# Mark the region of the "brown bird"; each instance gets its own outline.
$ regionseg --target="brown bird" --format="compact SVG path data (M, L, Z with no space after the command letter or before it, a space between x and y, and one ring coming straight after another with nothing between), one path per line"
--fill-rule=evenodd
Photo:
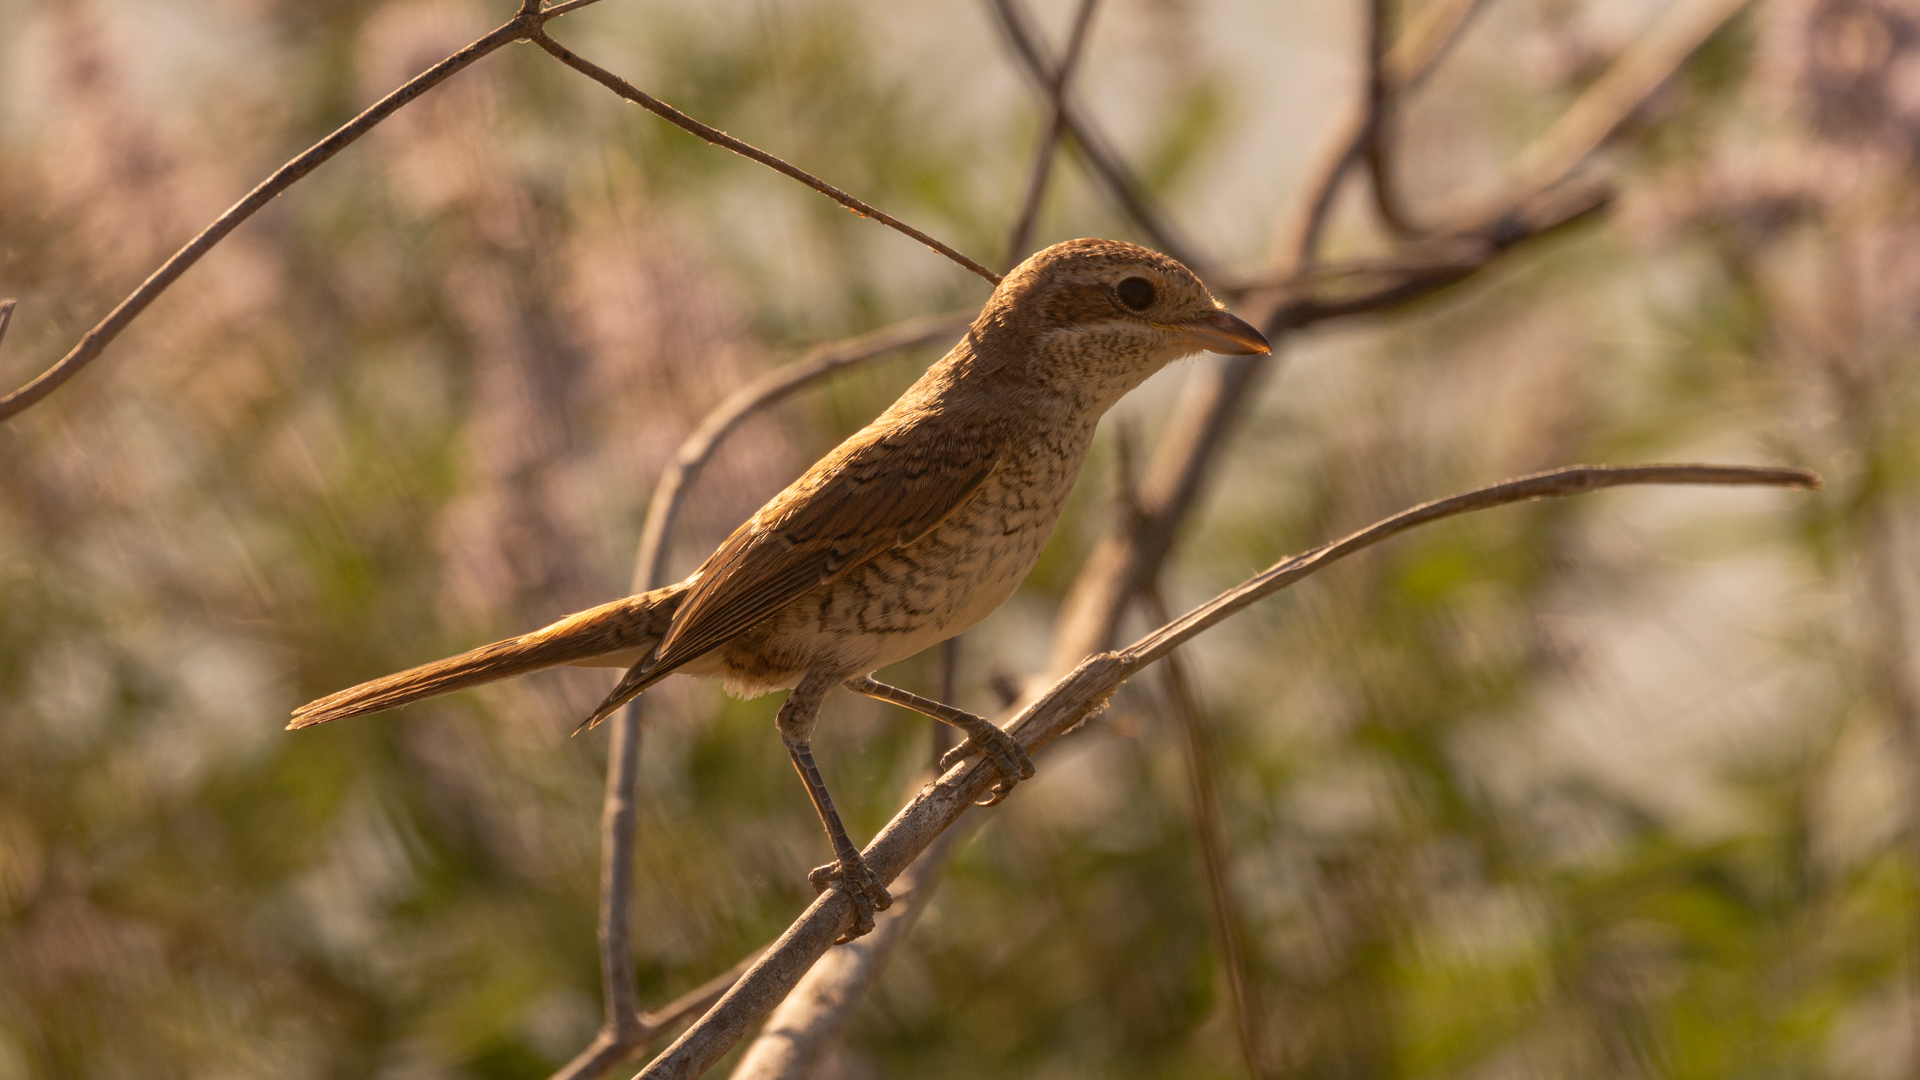
M590 727L672 672L715 677L741 696L791 688L776 725L824 825L838 859L810 875L817 888L842 880L858 913L846 939L865 933L891 900L846 833L811 755L810 740L823 700L835 686L891 702L962 729L968 737L941 765L981 751L1000 774L996 800L1034 768L1013 738L984 718L876 681L870 673L962 632L1007 601L1034 566L1076 479L1101 416L1126 393L1175 358L1204 351L1228 354L1266 353L1271 347L1254 327L1223 310L1192 271L1169 257L1128 243L1084 238L1055 245L1030 257L1004 277L963 339L872 423L846 440L737 529L695 573L680 583L583 611L530 634L349 688L296 709L290 729L377 711L555 665L628 666L625 676L584 724Z

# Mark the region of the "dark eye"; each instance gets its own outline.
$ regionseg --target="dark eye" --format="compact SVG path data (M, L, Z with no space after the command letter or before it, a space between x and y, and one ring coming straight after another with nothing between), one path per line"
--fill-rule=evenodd
M1123 304L1135 311L1143 311L1152 305L1157 297L1153 284L1141 277L1131 277L1121 281L1116 288L1117 295Z

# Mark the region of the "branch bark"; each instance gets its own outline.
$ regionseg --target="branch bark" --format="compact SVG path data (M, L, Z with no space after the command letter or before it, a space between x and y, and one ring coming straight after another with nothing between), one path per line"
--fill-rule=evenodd
M279 168L183 246L83 336L63 358L27 384L0 399L0 422L12 418L48 396L101 354L110 343L167 288L234 229L275 198L402 107L481 58L510 43L534 34L544 22L560 13L533 10L525 3L513 18L415 77ZM581 5L566 5L568 11Z
M1345 538L1288 559L1159 628L1120 651L1092 655L1021 711L1008 730L1031 755L1039 752L1097 712L1121 683L1200 633L1250 605L1346 557L1411 528L1452 516L1507 504L1637 484L1767 485L1818 489L1818 475L1797 469L1696 465L1651 465L1634 467L1573 467L1516 479L1414 507ZM637 1075L648 1080L690 1080L709 1069L755 1024L777 1006L827 950L851 919L852 907L837 885L819 896L719 1002ZM863 856L882 881L891 882L938 837L962 818L995 781L995 770L984 761L964 762L923 788L869 844Z
M1081 0L1063 57L1048 85L1049 100L1048 119L1030 169L1021 204L1008 237L1006 263L1010 267L1018 263L1026 249L1038 211L1048 188L1056 152L1067 122L1065 94L1087 38L1098 0Z
M995 285L1000 282L1000 275L948 245L776 156L699 121L647 94L618 76L573 53L538 29L529 36L532 41L564 64L596 81L621 97L638 105L711 144L717 144L796 180L838 202L857 215L878 221L932 249Z
M1137 180L1086 119L1072 106L1071 97L1063 92L1059 107L1065 129L1073 138L1093 174L1120 208L1158 249L1198 271L1206 263L1176 231L1142 191ZM1047 95L1061 68L1044 53L1017 0L988 0L997 22L1020 60L1023 69L1041 93Z

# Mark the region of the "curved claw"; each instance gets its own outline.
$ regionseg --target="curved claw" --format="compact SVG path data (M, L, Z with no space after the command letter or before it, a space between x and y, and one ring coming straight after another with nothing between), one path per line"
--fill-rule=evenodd
M875 924L875 913L889 908L893 901L892 896L862 859L856 855L852 860L842 860L815 868L807 876L819 893L836 884L846 883L845 893L854 905L854 922L833 944L844 944L873 931Z
M1001 779L993 786L991 795L975 805L988 806L997 804L1009 793L1017 782L1034 777L1036 769L1024 748L1009 734L999 728L991 728L984 747L979 744L979 736L972 735L944 754L938 763L943 772L951 768L972 753L980 752L1000 775Z

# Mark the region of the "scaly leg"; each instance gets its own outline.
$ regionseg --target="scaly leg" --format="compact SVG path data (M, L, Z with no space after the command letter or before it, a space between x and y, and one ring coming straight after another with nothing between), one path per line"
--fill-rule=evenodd
M1026 752L1012 736L983 717L878 681L868 675L848 679L843 685L856 693L892 703L953 726L966 733L966 740L942 756L938 767L948 769L973 752L980 751L1001 775L984 805L992 805L1008 794L1019 780L1032 778L1035 768Z
M811 754L810 737L824 699L838 679L815 672L806 675L779 710L776 721L781 737L819 815L838 861L812 870L808 879L822 892L836 879L841 880L856 911L853 925L835 943L844 943L872 931L875 912L890 907L893 897L866 864L846 832Z

